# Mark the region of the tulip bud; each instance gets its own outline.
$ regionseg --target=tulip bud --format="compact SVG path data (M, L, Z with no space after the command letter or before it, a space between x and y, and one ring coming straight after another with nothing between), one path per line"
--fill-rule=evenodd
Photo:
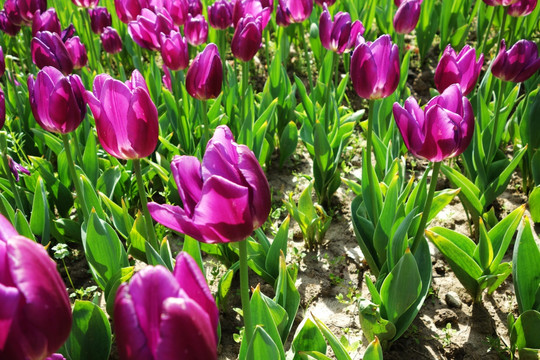
M332 6L336 1L337 0L315 0L315 3L321 7L323 7L326 2L327 7L328 6Z
M75 28L73 24L71 23L70 25L63 30L62 31L60 35L61 38L64 43L75 35Z
M237 23L231 45L231 51L235 57L245 62L250 61L255 55L261 46L262 44L262 32L261 17L254 18L248 14Z
M171 229L190 236L205 243L221 243L242 241L265 222L269 214L271 205L269 185L256 157L248 147L236 143L229 128L223 125L216 129L213 137L208 143L202 162L193 156L175 156L171 164L172 172L184 207L149 203L148 208L154 220Z
M179 26L183 26L187 20L189 4L188 4L187 0L174 0L169 3L168 10L175 25Z
M529 15L535 9L537 4L537 0L519 0L513 4L509 5L507 9L508 15L516 17L520 17Z
M483 0L484 2L485 3L490 6L501 6L505 7L515 3L519 0Z
M112 25L112 20L111 15L108 11L106 7L97 7L96 9L88 9L91 22L91 28L93 32L99 35L102 33L104 28Z
M54 8L50 8L42 13L38 10L34 15L32 26L32 35L35 36L40 31L47 31L55 33L61 34L62 29L55 9Z
M76 75L65 76L56 68L47 66L38 72L35 81L31 74L28 78L28 89L31 108L35 118L39 125L46 130L51 132L65 134L73 131L77 128L84 118L86 114L86 105L83 97L84 87L80 78Z
M173 30L178 31L166 9L162 8L156 13L155 13L145 7L135 21L131 21L128 25L128 31L133 40L140 46L147 49L155 51L160 50L160 33L167 35Z
M17 35L21 28L21 27L13 23L8 17L6 12L3 8L1 11L0 9L0 30L10 36L14 36Z
M103 49L108 53L113 54L120 52L122 49L122 42L118 33L115 29L109 26L104 28L100 38L102 42Z
M365 29L361 22L358 20L351 24L351 18L349 14L344 12L338 12L332 21L328 8L325 4L319 21L319 35L322 44L326 49L340 54L353 47L355 43L357 36L364 33Z
M279 0L279 7L280 7L284 17L286 18L288 23L300 23L306 20L310 16L313 9L313 0Z
M371 100L384 98L390 96L396 89L398 85L400 77L400 71L399 50L396 44L392 44L390 35L383 35L374 42L360 43L355 49L351 59L350 70L351 80L356 91L359 96Z
M431 99L422 111L413 97L408 97L403 108L396 102L393 106L393 114L406 146L412 154L417 157L424 158L432 162L440 162L447 158L460 155L469 146L474 130L474 115L472 107L468 99L462 94L460 86L452 83L442 94Z
M393 19L394 28L398 34L406 34L412 32L416 26L418 22L421 10L420 5L421 2L417 0L406 0L400 4Z
M172 70L176 71L184 69L189 65L189 58L188 45L185 38L178 32L172 31L169 36L161 33L161 53L163 61L166 67Z
M8 159L8 165L14 177L17 182L21 179L20 178L19 174L22 173L29 175L31 174L29 170L12 159L11 156L7 155ZM2 95L3 97L3 92Z
M44 12L47 8L47 0L16 0L12 2L18 9L18 15L24 24L31 25L32 21L33 21L34 15L37 11ZM6 10L12 6L7 3L11 1L7 0L5 6ZM10 16L10 11L8 11L8 16Z
M115 8L120 21L127 24L131 21L136 20L137 16L141 14L143 8L147 7L146 6L142 6L140 1L136 0L114 0ZM143 3L146 5L146 1Z
M6 112L5 107L5 96L3 91L1 87L0 90L0 129L2 129L5 123Z
M206 100L217 97L221 93L221 89L223 77L222 63L218 49L216 45L211 43L206 46L204 50L196 56L188 70L186 76L186 90L191 96L200 100Z
M186 39L189 44L193 46L197 46L202 44L207 41L208 33L208 25L205 19L202 15L197 15L193 17L191 14L188 14L188 19L185 25L184 30Z
M271 14L273 8L268 7L264 7L260 0L236 0L233 7L233 26L235 27L238 22L248 14L254 18L261 17L262 28L264 29L269 21Z
M202 5L203 7L201 0L187 0L188 2L188 14L190 14L194 17L198 15L202 15Z
M47 66L51 66L57 68L65 74L70 74L73 70L73 63L65 45L60 37L57 33L53 33L46 31L38 32L31 42L32 60L37 67L41 69Z
M5 60L3 50L3 49L0 45L0 77L2 77L5 71Z
M223 30L233 25L233 12L234 4L227 0L218 0L210 6L208 6L208 19L211 26L216 29Z
M76 37L69 38L65 43L66 48L75 68L73 69L80 69L87 65L88 60L87 53L85 46L80 40L79 36L74 36Z
M146 359L153 360L166 359L217 360L217 329L219 318L219 312L204 277L194 259L185 252L181 252L177 258L173 275L163 266L149 266L135 274L128 284L121 284L117 292L114 304L114 323L117 346L121 360Z
M521 40L516 43L507 51L504 39L501 42L501 47L499 53L495 59L492 66L492 74L502 80L507 81L516 82L516 83L525 81L534 75L540 68L540 59L538 55L538 49L536 43L528 40Z
M72 0L72 3L79 7L86 8L93 8L97 6L99 2L99 0Z
M56 268L56 264L49 256L43 246L18 234L16 230L7 219L0 215L0 263L2 267L0 274L0 301L2 312L2 320L0 324L0 359L43 359L59 349L67 339L71 330L72 318L71 308L66 287Z
M467 95L474 89L482 67L484 58L482 53L476 62L476 50L467 44L457 55L450 45L448 45L440 59L435 72L434 80L437 90L441 93L452 84L456 83L460 85L464 95Z
M154 151L158 141L159 129L157 108L151 100L145 80L138 70L134 70L130 80L123 83L107 74L100 74L94 79L93 92L86 91L85 97L94 116L99 140L103 148L114 157L122 159L140 159L148 156Z

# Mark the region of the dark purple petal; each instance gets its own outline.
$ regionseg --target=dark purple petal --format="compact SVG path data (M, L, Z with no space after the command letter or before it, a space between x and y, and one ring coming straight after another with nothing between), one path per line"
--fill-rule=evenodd
M200 200L203 186L201 164L197 158L193 156L175 156L171 163L171 168L173 176L177 185L180 197L184 206L184 210L187 216L189 217L193 216L193 212L196 205Z

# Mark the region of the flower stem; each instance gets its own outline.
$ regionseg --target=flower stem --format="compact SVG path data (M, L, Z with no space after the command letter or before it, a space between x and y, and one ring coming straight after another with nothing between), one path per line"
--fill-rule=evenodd
M497 42L497 50L496 54L498 54L500 50L501 42L504 33L507 16L507 12L504 8L502 22L500 27Z
M75 163L74 163L70 147L68 134L62 134L62 138L67 159L69 171L75 186L76 193L76 197L79 203L80 209L82 210L83 216L85 220L89 218L88 210L84 201L84 194L82 190L79 177L77 175L75 168Z
M504 94L504 90L506 86L506 82L501 80L501 85L498 92L494 111L495 111L493 123L493 129L492 136L490 140L490 144L486 159L488 168L490 166L495 156L497 144L496 143L496 139L498 131L497 128L498 128L500 109L502 102L502 98Z
M424 235L425 229L429 216L437 183L438 174L441 166L442 162L433 162L432 174L428 194L422 215L421 221L412 245L411 251L414 255L420 243L420 241Z
M145 219L146 226L150 244L155 250L159 249L157 240L151 216L148 209L147 200L147 196L142 176L140 163L140 159L133 159L133 166L136 178L139 194L140 200L142 205L143 215Z
M311 66L310 61L309 50L306 39L305 40L305 35L303 23L299 23L299 35L302 40L304 47L304 51L305 61L307 69L307 74L310 91L309 97L310 95L310 98L313 94L313 84Z
M489 20L488 25L485 31L486 31L483 38L479 48L479 53L483 53L486 42L489 35L489 31L492 25L495 15L497 8L494 8L491 16Z
M201 141L201 154L205 153L206 146L210 138L210 134L209 129L210 126L208 117L207 108L207 101L205 100L199 100L199 101L201 105L201 116L203 128L203 137Z
M246 104L247 91L248 87L249 79L249 61L247 62L242 61L242 80L240 102L241 100L241 121L237 123L240 125L239 134L239 142L243 144L248 144L247 142L248 130L249 132L253 129L246 127L248 115L248 110Z
M368 180L370 188L373 189L374 186L378 186L378 180L376 183L373 167L371 153L372 149L373 126L375 107L375 100L369 100L369 104L368 123L366 151ZM377 225L378 219L377 217L380 211L378 201L377 199L373 199L374 212L375 216L372 220L375 227ZM371 190L371 194L374 195L375 191Z
M24 216L25 213L20 196L12 175L10 174L9 159L8 160L7 146L6 133L2 131L0 134L0 144L5 172L11 187L16 204Z
M249 346L253 332L251 317L250 305L249 290L248 272L247 257L247 240L243 240L238 243L239 248L240 268L240 284L241 298L244 321L245 328L244 332L244 336L248 347Z
M67 267L63 258L62 257L62 262L67 276L71 286L75 292L75 289L76 291L74 284L70 275Z

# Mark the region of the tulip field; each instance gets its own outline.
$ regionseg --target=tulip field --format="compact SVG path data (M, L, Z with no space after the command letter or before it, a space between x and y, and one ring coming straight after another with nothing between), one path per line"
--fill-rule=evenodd
M540 359L540 17L536 0L3 0L0 17L0 360L199 360L514 359Z

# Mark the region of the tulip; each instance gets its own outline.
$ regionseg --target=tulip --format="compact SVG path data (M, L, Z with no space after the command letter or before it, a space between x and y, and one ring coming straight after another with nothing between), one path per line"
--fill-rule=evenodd
M121 21L127 24L131 21L135 20L141 13L143 8L147 7L147 0L114 0L115 8L118 16Z
M5 96L3 91L1 87L0 90L0 129L2 129L5 123L6 112L5 107Z
M262 32L261 17L255 18L248 14L237 23L231 45L231 51L235 57L245 62L250 61L255 55L261 46L262 44Z
M172 82L170 70L165 66L164 68L163 66L164 74L162 78L163 85L171 92L173 92Z
M169 5L168 8L169 13L171 16L175 25L179 26L183 26L187 20L188 14L189 5L187 0L172 0Z
M221 92L221 90L223 75L222 63L218 49L216 45L211 43L206 46L204 50L196 56L188 70L186 76L186 90L191 96L200 100L206 100L217 97Z
M416 26L418 22L421 10L420 6L421 2L417 0L407 0L400 4L393 19L394 28L398 34L406 34L412 32Z
M113 54L120 52L122 49L122 42L118 33L114 28L109 26L104 28L100 38L102 42L103 49L108 53Z
M80 78L76 75L64 76L57 68L46 66L38 73L35 80L31 74L28 78L28 86L29 98L32 111L36 120L41 127L48 131L56 133L65 134L73 131L77 128L84 118L86 114L86 105L83 97L84 87Z
M492 71L493 75L505 81L517 82L516 83L525 81L534 75L540 68L540 59L538 55L538 49L536 43L526 40L521 40L516 43L507 51L504 39L501 42L501 48L492 65Z
M57 33L52 33L48 31L41 31L43 32L38 32L31 42L31 49L33 62L40 70L46 66L52 66L60 70L65 74L72 73L74 64L63 41Z
M161 33L161 53L163 61L166 67L172 70L176 71L184 69L189 65L189 58L188 45L185 38L178 32L172 31L169 36Z
M64 43L75 35L75 28L73 24L70 24L68 27L63 30L62 31L60 35L61 38Z
M396 44L392 44L390 35L383 35L374 42L360 43L355 49L352 56L350 66L350 73L353 85L356 91L359 96L371 100L385 98L392 94L396 89L398 85L400 77L400 71L399 50Z
M535 9L537 4L537 0L519 0L516 2L507 7L507 11L508 15L516 17L520 17L529 15Z
M469 101L462 93L460 86L456 84L452 84L438 96L431 99L422 111L413 97L409 97L405 102L405 106L401 107L397 102L393 104L393 114L406 146L413 155L434 162L440 162L447 158L460 155L468 146L472 138L474 129L474 115L472 107Z
M4 4L4 9L9 20L15 25L20 26L25 25L24 21L21 15L19 7L18 0L6 0Z
M5 4L6 11L8 11L8 16L11 16L8 9L12 9L12 5L17 7L18 15L24 24L29 25L33 22L34 15L37 11L44 12L47 8L47 0L8 0ZM16 25L21 25L21 23L17 23L14 17Z
M228 127L222 125L217 128L213 137L208 143L202 163L194 156L175 156L171 164L172 172L184 207L152 203L148 204L151 215L158 222L167 227L190 236L205 243L223 243L244 240L267 220L270 209L270 192L267 180L254 154L246 146L235 143L231 132Z
M134 70L130 80L123 83L107 74L100 74L94 79L93 92L87 91L85 97L94 116L99 140L103 148L114 157L122 159L140 159L148 156L154 151L157 144L159 131L158 124L158 113L155 105L151 100L145 80L138 70Z
M313 9L313 0L279 0L278 6L280 7L284 17L286 18L288 23L300 23L306 20L310 16Z
M14 177L17 182L18 182L20 178L19 174L22 173L29 175L31 174L29 170L12 159L11 156L7 155L8 159L8 166Z
M188 14L190 14L193 16L202 15L202 8L203 6L201 0L187 0L188 4Z
M285 27L289 26L291 23L287 17L285 15L281 7L279 5L276 10L276 23L278 26Z
M341 54L354 46L357 36L364 33L365 29L361 22L358 20L351 24L351 18L349 14L345 12L338 12L335 16L333 22L328 8L325 4L319 20L319 35L323 46L328 50Z
M166 9L162 8L156 13L153 12L145 7L135 21L131 21L128 25L128 31L133 40L141 47L155 51L160 49L160 33L167 35L173 30L178 31Z
M10 36L14 36L17 35L21 28L21 27L13 23L9 18L5 10L1 8L0 13L0 30Z
M519 0L483 0L484 2L485 3L490 6L504 6L504 7L508 6L517 2Z
M208 7L208 19L211 26L216 29L223 30L233 25L233 13L234 5L232 2L225 0L218 0Z
M54 354L53 354L49 357L45 359L47 360L66 360L64 356L62 354L56 353Z
M93 32L99 35L102 33L104 28L112 25L112 19L110 14L106 7L98 7L94 9L89 9L89 14L91 22L91 28Z
M466 44L457 56L451 45L448 45L440 59L435 72L434 80L437 90L441 93L452 84L456 83L460 85L464 95L468 95L474 89L482 67L484 58L483 53L476 61L476 53L475 49Z
M321 7L323 7L326 2L327 7L328 6L332 6L336 1L337 0L315 0L315 3Z
M61 34L62 30L55 8L50 8L42 13L38 10L34 15L32 26L32 35L35 36L40 31L47 31L55 33Z
M116 339L120 360L142 359L155 360L171 360L176 359L205 360L217 359L217 329L219 318L219 312L204 277L194 259L184 251L177 256L175 268L172 274L162 266L149 266L135 274L128 284L121 284L116 295L114 306L114 323Z
M233 27L244 17L249 14L254 18L261 17L262 19L262 29L266 28L270 18L271 14L273 8L268 7L264 7L260 0L236 0L233 7Z
M39 360L50 355L62 346L69 336L72 320L71 308L66 287L56 269L56 264L49 256L43 246L18 234L16 230L7 219L0 215L0 263L2 267L0 274L0 302L1 306L0 337L0 358L14 360L24 359Z
M79 7L86 8L93 8L97 6L99 2L99 0L72 0L72 3Z
M201 15L192 16L191 14L188 14L188 18L184 28L185 36L188 43L193 46L197 46L202 44L207 41L208 33L208 24L203 16Z
M87 65L88 60L87 53L85 46L80 40L79 36L74 36L76 37L69 38L65 43L66 48L71 59L72 60L74 69L80 69Z
M3 49L0 45L0 77L2 77L5 71L5 60L3 50ZM1 125L0 127L1 129Z

